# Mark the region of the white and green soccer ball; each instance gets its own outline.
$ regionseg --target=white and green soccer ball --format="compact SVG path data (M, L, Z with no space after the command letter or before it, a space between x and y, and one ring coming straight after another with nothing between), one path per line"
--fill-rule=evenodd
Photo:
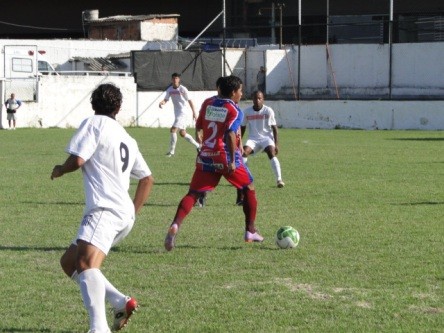
M300 236L297 230L290 226L282 226L284 227L279 228L276 234L276 244L279 248L283 249L287 249L294 248L298 245L300 238Z

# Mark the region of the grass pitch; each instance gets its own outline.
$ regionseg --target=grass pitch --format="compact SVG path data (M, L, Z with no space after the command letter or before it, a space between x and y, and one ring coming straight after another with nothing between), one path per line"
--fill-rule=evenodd
M145 206L128 238L111 251L103 267L104 275L121 290L137 298L142 306L123 332L443 332L444 324L444 186L444 133L413 131L280 130L280 159L286 188L277 189L268 159L264 153L248 160L255 180L259 205L257 224L266 241L261 244L245 244L242 239L244 226L242 208L234 206L236 191L225 181L210 195L205 209L195 208L184 223L177 238L177 248L168 254L163 248L163 239L180 200L186 192L194 167L195 149L180 138L174 158L165 157L169 141L168 129L129 128L129 132L136 138L156 180L150 200ZM74 236L81 218L84 203L81 172L72 173L54 181L49 180L52 166L65 160L64 148L74 131L66 129L19 129L15 131L0 131L1 162L0 185L0 251L1 311L0 332L49 332L54 333L87 332L88 320L77 286L61 272L58 260ZM282 225L291 225L299 231L302 239L295 250L280 250L274 244L274 233ZM135 182L129 191L134 192Z

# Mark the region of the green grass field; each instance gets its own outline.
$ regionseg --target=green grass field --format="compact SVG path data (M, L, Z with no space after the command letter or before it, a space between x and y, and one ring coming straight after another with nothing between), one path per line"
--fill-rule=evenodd
M194 165L195 149L180 138L175 158L165 157L169 141L168 129L129 128L129 132L136 138L156 180L151 197L140 215L130 236L111 252L103 267L104 274L121 290L137 298L142 306L124 332L436 332L444 332L444 132L398 131L280 130L280 156L286 188L277 190L268 159L264 153L248 160L255 180L259 205L257 225L265 239L263 244L245 244L242 239L244 226L242 208L235 206L235 190L224 180L209 197L205 209L195 208L184 223L177 239L177 248L168 254L163 248L164 236L181 198L186 193ZM0 309L2 314L0 332L49 332L53 333L84 332L88 331L88 319L77 286L61 272L59 258L74 236L83 211L83 189L80 171L53 181L49 180L52 168L66 159L64 149L74 130L63 129L19 129L15 131L0 131L1 162L0 183ZM274 233L282 225L291 225L299 231L302 239L295 250L279 250L274 243ZM132 182L131 193L136 189Z

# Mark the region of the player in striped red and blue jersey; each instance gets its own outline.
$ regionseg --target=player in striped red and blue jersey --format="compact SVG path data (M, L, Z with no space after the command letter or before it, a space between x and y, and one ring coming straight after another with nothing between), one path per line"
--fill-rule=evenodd
M256 230L255 225L257 202L253 180L253 176L243 162L240 147L240 128L244 114L237 105L242 96L242 82L238 77L229 76L221 79L219 89L220 95L212 101L208 99L201 109L196 124L196 133L201 133L202 148L196 160L196 168L190 184L189 192L184 196L179 205L176 214L165 239L165 248L169 251L174 248L176 235L182 223L202 193L213 190L218 184L222 176L237 189L242 189L244 196L243 210L245 215L245 228L244 241L249 242L262 242L263 238Z

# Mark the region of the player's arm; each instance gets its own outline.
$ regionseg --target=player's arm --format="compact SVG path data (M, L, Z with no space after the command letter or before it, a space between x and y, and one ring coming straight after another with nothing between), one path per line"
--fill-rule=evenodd
M189 100L188 101L188 102L192 110L193 114L193 120L196 120L198 116L196 112L196 110L194 104L191 99Z
M163 108L161 107L166 104L168 101L168 99L163 99L159 104L159 108Z
M228 166L228 171L229 173L234 172L236 168L235 164L235 160L236 140L236 134L233 130L229 130L228 132L227 139L227 144L229 156L231 161Z
M136 215L140 211L144 204L147 200L151 192L154 183L154 179L152 175L150 175L139 180L133 201L135 208Z
M82 167L85 162L81 157L71 154L62 165L58 165L54 166L51 176L52 180L56 178L60 177L67 173L73 172L77 170Z

